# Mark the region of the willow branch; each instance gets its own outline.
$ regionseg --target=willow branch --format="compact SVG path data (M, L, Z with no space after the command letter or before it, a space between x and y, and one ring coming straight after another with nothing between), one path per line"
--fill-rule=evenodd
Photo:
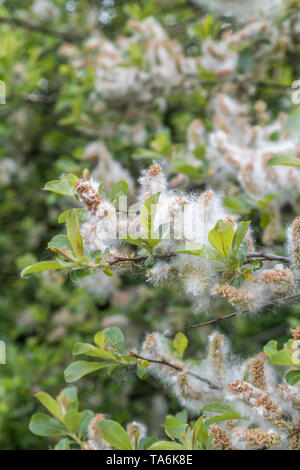
M186 374L199 380L206 383L211 389L218 390L222 390L211 382L207 379L200 376L188 370L184 370L180 367L173 364L163 359L160 360L152 359L138 355L132 352L129 355L136 358L147 361L150 363L158 364L164 366L169 367L179 372L185 372Z
M209 321L196 324L188 326L190 327L188 328L197 328L210 325L214 325L220 322L234 317L237 316L245 314L250 313L250 309L243 309L245 310L236 311L226 315ZM265 304L259 311L263 311L277 306L282 304L294 302L296 300L300 299L300 293L298 293L285 297L276 299Z
M64 31L58 31L54 29L48 27L44 25L35 24L28 21L23 20L16 18L12 18L0 17L0 24L6 24L10 25L14 27L19 27L33 32L37 32L55 37L59 39L64 41L75 42L79 42L83 40L85 36L84 35L76 34L70 32Z
M248 252L247 255L246 260L248 260L251 258L258 258L261 260L277 261L279 262L290 263L290 259L287 257L275 255L270 253L260 252Z
M145 261L149 256L150 255L142 255L144 256L128 257L114 256L115 260L106 260L109 265L112 266L120 262L134 262L132 263ZM158 254L153 256L156 259L168 259L175 256L175 254Z
M290 263L290 259L286 257L267 253L259 252L248 252L245 262L246 264L252 258L258 258L259 260L266 261L266 260L271 261L279 262ZM120 262L142 262L146 260L150 255L134 256L136 257L111 255L111 256L115 256L113 260L106 259L107 263L112 266ZM176 252L171 254L158 254L154 255L154 259L168 259L176 256Z

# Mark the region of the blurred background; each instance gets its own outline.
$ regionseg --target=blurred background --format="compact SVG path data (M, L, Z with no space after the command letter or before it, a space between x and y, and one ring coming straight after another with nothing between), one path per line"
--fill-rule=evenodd
M208 318L200 312L196 314L188 298L176 288L154 288L146 284L142 272L130 272L113 281L103 276L87 279L75 284L59 272L54 271L21 279L19 273L22 268L38 260L51 259L46 247L49 239L61 229L57 222L58 214L71 207L69 199L42 190L45 183L69 171L79 176L88 167L98 178L105 174L105 186L124 178L131 184L133 194L139 172L171 142L175 146L185 145L187 128L196 119L201 119L207 129L213 127L209 103L221 76L207 64L198 66L199 85L186 90L184 86L169 88L148 88L156 95L134 104L135 86L115 96L109 87L101 89L93 62L100 41L107 40L105 60L114 60L115 51L108 41L122 48L122 38L130 37L134 23L152 17L161 25L171 40L178 41L185 55L199 57L208 38L218 41L225 29L234 29L249 16L247 2L224 1L226 9L219 8L222 2L212 2L210 11L207 2L182 0L94 1L59 0L11 1L0 0L0 78L6 85L6 104L0 104L0 249L1 253L0 306L0 338L6 342L7 364L0 367L0 449L46 449L50 443L30 433L28 426L31 415L41 408L33 396L39 389L55 395L65 386L63 370L72 360L72 347L76 341L90 342L97 331L108 326L119 326L124 333L128 348L139 346L148 331L187 331L187 325ZM121 423L136 419L146 423L152 433L161 434L161 426L168 412L177 412L180 408L175 398L152 379L143 382L125 370L117 375L93 374L78 382L81 409L89 408L96 412L104 412ZM277 81L282 87L255 87L250 94L252 118L258 120L254 103L265 102L271 119L292 106L286 90L294 79L300 78L300 60L299 33L296 28L289 37L294 47L277 44L265 57L258 54L271 39L261 34L240 51L237 74L260 74L259 79ZM300 307L295 305L253 317L242 317L220 324L219 329L229 336L234 352L243 357L258 352L271 337L281 342L289 338L289 328L296 325ZM208 167L202 173L181 161L180 167L169 166L169 178L181 175L181 187L196 191L205 189ZM262 229L268 216L268 201L263 205L245 202L235 213L253 221L258 245L262 245ZM148 68L143 62L148 41L134 39L126 53L125 67ZM189 355L200 359L212 329L189 330ZM285 226L295 215L295 206L287 204L281 207L285 223L271 242L276 247L283 246ZM283 22L284 15L299 13L298 2L287 2L286 9L276 19ZM220 310L211 311L211 317L230 312L230 305L220 304ZM236 76L232 72L228 79L235 82ZM267 61L262 71L259 63ZM211 81L208 87L202 84Z

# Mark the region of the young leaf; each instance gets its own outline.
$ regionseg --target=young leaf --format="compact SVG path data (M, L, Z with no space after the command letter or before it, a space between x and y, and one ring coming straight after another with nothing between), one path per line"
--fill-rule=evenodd
M215 403L211 403L205 406L200 410L203 412L208 412L227 413L236 413L236 411L232 408L225 404L224 403L214 402Z
M270 357L276 353L278 352L278 347L277 349L278 343L278 342L274 340L270 340L264 347L263 350L265 354L269 357Z
M56 398L58 402L62 402L65 403L66 398L68 402L68 409L70 408L76 410L77 412L78 408L78 398L77 387L75 386L68 386L70 387L65 387L59 394Z
M70 276L70 280L73 282L77 282L82 279L96 273L96 269L92 268L78 268L80 269L75 269L71 271Z
M96 424L101 428L104 439L113 447L118 450L132 450L132 447L130 443L128 435L124 429L119 423L112 420L105 420Z
M145 232L145 238L150 239L151 239L151 233L154 231L153 226L153 219L155 215L156 207L157 204L160 196L160 192L157 192L149 197L145 202L141 209L141 212L140 217L141 223Z
M300 383L300 369L298 370L292 370L287 373L285 377L286 380L289 385L296 385L299 381Z
M119 205L119 199L121 196L125 196L127 195L129 190L129 186L127 182L122 180L113 185L110 191L109 198L114 204L117 208Z
M104 349L106 342L106 340L105 335L103 331L100 331L96 333L94 337L94 342L100 349Z
M200 416L196 422L193 430L192 443L192 448L195 449L197 441L199 441L200 442L202 447L205 447L208 438L208 434L207 429L203 424L203 422L204 416Z
M86 410L81 413L81 415L82 415L78 430L78 434L79 438L81 438L85 436L88 432L88 427L91 420L95 415L95 413L90 410Z
M52 415L60 421L63 422L63 415L60 407L58 402L47 393L41 391L34 395L47 409Z
M59 180L54 180L47 183L46 184L43 189L49 191L68 196L72 197L76 195L77 194L76 187L75 185L79 178L74 175L70 174L65 176L64 176Z
M226 223L222 220L219 220L216 224L214 228L210 231L208 237L210 242L218 252L226 258L228 258L230 250L233 240L235 232L232 226Z
M41 436L47 436L62 435L66 434L65 429L60 422L53 418L43 413L39 413L32 416L30 421L29 426L30 431L34 434Z
M48 244L47 246L48 248L49 249L71 261L74 261L74 255L72 249L72 247L66 235L64 234L60 234L55 236L54 236Z
M101 369L107 368L116 365L112 363L100 362L76 361L75 361L66 368L64 373L65 379L67 383L71 383L76 381L82 377L88 374Z
M146 367L145 367L139 363L137 365L137 376L142 380L146 380L148 376L148 373Z
M64 423L66 428L68 432L75 434L77 434L81 421L83 417L83 413L72 409L70 409L65 413L64 418Z
M291 358L291 352L287 349L283 349L279 351L271 356L268 362L271 364L276 364L281 365L279 364L285 365L289 365L293 366L293 362Z
M57 261L45 261L41 262L38 262L32 265L28 266L21 271L21 277L23 277L29 274L37 273L38 272L51 270L60 269L64 269L64 266L60 265Z
M182 359L185 351L188 345L188 340L184 333L180 332L178 333L177 333L173 341L173 346L175 350L176 354L176 356L180 359Z
M158 441L150 446L147 450L149 451L152 450L184 450L184 449L183 445L175 442L169 441Z
M87 216L87 210L83 208L73 208L75 209L71 209L67 210L60 214L60 215L58 218L58 223L65 223L67 219L68 214L71 212L73 212L77 214L79 222L83 222L86 220Z
M177 253L181 253L190 254L190 255L203 257L209 259L215 260L224 263L226 260L223 255L219 253L214 249L204 245L200 245L195 243L191 243L186 245L186 247L178 247L176 250Z
M57 450L71 450L70 443L69 439L65 438L63 438L57 443L54 449Z
M274 165L293 166L300 167L300 159L295 157L285 156L274 156L268 160L268 165ZM299 125L299 130L300 128L300 123Z
M80 233L80 227L79 220L77 215L75 211L70 211L67 215L66 223L67 225L67 236L70 243L72 247L74 254L79 258L83 256L83 244L82 239Z
M210 417L212 418L207 418L205 421L205 426L208 427L213 424L219 422L229 420L238 419L242 419L241 415L240 414L236 412L231 412L233 413L225 413L218 416Z
M232 244L232 254L233 256L237 256L239 249L240 246L242 242L243 241L248 229L251 222L252 221L243 221L239 223L237 228L235 232Z
M121 354L124 354L125 350L125 344L124 337L122 332L119 328L115 327L110 327L105 329L104 328L103 332L105 335L107 345L114 351L115 351Z
M93 357L97 357L97 358L109 361L116 361L116 357L110 352L97 348L97 347L90 344L81 342L78 342L74 345L72 353L75 357L77 355L84 354Z

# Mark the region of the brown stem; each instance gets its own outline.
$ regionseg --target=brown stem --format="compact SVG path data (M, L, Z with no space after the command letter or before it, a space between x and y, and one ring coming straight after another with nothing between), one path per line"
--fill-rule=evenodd
M182 372L183 373L183 369L173 364L168 362L164 359L160 360L152 359L141 356L132 352L129 354L131 357L135 357L142 360L149 361L147 362L158 364L172 368L177 371ZM206 383L211 389L218 390L222 390L211 382L207 379L200 376L188 370L184 371L187 375L189 375L197 379Z
M210 325L214 325L224 320L226 320L234 317L240 315L245 314L250 312L249 309L244 309L246 310L236 311L222 317L216 318L212 320L205 322L200 323L189 326L189 328L196 328ZM264 305L260 310L261 311L274 307L283 303L288 303L300 299L300 293L292 295L282 298L276 299Z
M277 261L279 262L290 263L290 259L287 257L275 255L270 253L260 252L248 252L247 255L246 260L249 261L249 259L254 258L259 258L262 260Z
M262 252L248 252L245 262L246 264L252 258L257 258L263 261L264 260L274 261L281 262L290 263L290 259L286 257L276 255ZM106 260L110 266L117 264L119 262L140 262L145 261L148 257L148 255L142 255L144 256L128 257L115 257L113 261ZM176 252L171 254L160 254L154 255L154 259L168 259L175 256Z
M112 261L106 260L109 265L112 266L120 262L141 262L146 260L149 256L150 255L143 255L145 256L127 257L117 257ZM156 259L167 259L172 257L176 255L174 254L158 254L153 256Z

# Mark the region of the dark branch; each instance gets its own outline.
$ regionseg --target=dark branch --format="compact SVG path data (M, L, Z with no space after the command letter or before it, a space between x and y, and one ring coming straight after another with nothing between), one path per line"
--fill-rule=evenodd
M275 255L270 253L258 252L248 252L246 259L248 261L252 258L258 258L262 260L277 261L279 262L290 263L290 259L287 257Z
M212 389L217 390L221 390L220 388L215 385L207 379L200 376L188 370L184 370L181 368L175 365L168 362L164 359L160 360L151 359L149 358L143 357L132 352L129 354L131 357L135 357L139 359L147 361L151 363L157 364L169 367L179 372L185 372L186 374L191 376L201 381L206 383Z
M263 261L264 260L275 261L280 262L291 263L289 258L272 254L260 252L248 252L245 263L249 262L250 258L257 258ZM115 255L115 259L111 260L106 260L109 265L112 266L120 262L141 262L147 259L149 255L138 256L134 257L124 256L124 257ZM160 254L154 255L154 259L168 259L177 255L174 253L172 254Z
M200 323L189 326L189 328L197 328L210 325L214 325L220 322L240 315L249 313L251 311L248 309L243 309L245 310L236 311L226 315L222 317L216 318L212 320L205 322ZM285 297L276 299L264 305L260 310L261 311L267 310L271 308L285 303L289 303L294 301L300 299L300 293L292 295Z

